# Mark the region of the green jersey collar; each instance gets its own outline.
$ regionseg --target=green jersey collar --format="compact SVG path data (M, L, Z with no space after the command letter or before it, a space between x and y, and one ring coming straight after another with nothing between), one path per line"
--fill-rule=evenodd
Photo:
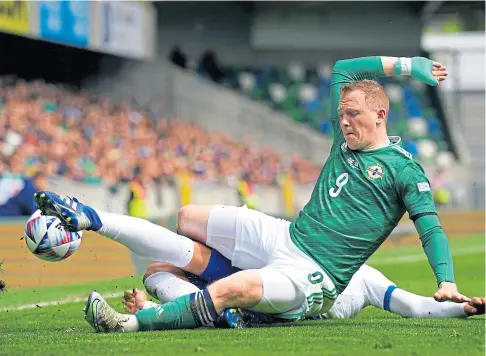
M391 146L397 146L402 147L402 142L401 137L397 136L388 136L389 140L390 140L389 145L382 147L375 148L362 150L358 151L360 152L372 152L380 150L385 149Z

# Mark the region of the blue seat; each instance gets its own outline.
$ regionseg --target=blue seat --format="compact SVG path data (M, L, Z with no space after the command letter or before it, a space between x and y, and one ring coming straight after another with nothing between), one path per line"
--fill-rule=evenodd
M317 90L317 96L315 100L301 102L298 98L297 87L290 78L285 66L263 66L250 71L256 74L256 91L263 91L267 94L269 84L273 82L282 84L287 88L289 101L285 104L270 103L271 107L285 112L296 121L309 126L330 137L334 135L329 121L330 111L330 90L331 78L320 78L316 68L307 67L304 82L314 85ZM444 126L437 118L436 110L426 91L411 85L411 79L403 77L398 78L385 77L376 79L381 84L385 86L389 85L400 86L403 99L397 102L390 103L390 111L388 117L388 126L391 134L402 135L404 142L404 147L415 156L418 155L417 143L409 135L407 119L421 117L427 120L428 132L426 137L439 143L444 141ZM251 97L264 103L268 99L268 95L252 95ZM235 75L241 71L237 68L226 72Z
M304 109L307 111L315 114L318 113L321 107L320 101L318 99L314 99L309 101L308 100L305 104L304 102Z
M322 119L319 126L320 127L320 131L325 134L329 134L332 130L332 125L330 121L325 119Z
M404 142L403 147L405 150L412 154L412 156L416 157L418 154L418 147L416 142L411 140L408 140Z
M433 118L428 121L428 130L430 134L436 134L442 131L442 126L439 120L435 118Z

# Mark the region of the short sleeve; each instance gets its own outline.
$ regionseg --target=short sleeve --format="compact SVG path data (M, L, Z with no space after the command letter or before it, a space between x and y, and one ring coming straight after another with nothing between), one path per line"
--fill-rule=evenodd
M416 161L412 161L407 164L398 177L396 185L397 192L411 218L420 214L427 213L436 213L436 209L429 181L426 176L422 167Z

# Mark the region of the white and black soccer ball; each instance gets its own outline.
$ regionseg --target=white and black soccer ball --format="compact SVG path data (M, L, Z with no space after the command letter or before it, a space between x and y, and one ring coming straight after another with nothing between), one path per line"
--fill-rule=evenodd
M39 209L28 220L25 227L25 240L29 249L34 255L43 260L51 262L60 261L69 257L79 248L82 237L82 231L78 232L70 232L65 229L58 218L51 216L46 216L42 215Z

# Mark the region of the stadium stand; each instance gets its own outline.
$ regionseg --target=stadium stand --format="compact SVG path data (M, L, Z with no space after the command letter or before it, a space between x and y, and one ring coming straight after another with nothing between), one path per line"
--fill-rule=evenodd
M232 87L251 99L262 102L274 109L284 112L295 121L309 126L330 137L334 136L329 119L330 99L329 95L332 67L326 63L316 67L305 66L301 63L295 62L285 67L235 67L225 68L228 86ZM404 148L423 163L435 163L447 165L453 157L451 153L452 149L447 139L445 128L438 114L438 108L428 93L425 86L408 78L383 78L379 80L386 90L391 102L388 120L389 134L401 136L404 143Z
M50 176L57 175L81 182L95 184L103 182L111 184L125 183L131 180L135 170L140 170L148 181L161 180L171 182L180 172L191 172L196 180L219 182L232 178L239 179L243 174L247 174L251 182L262 184L277 184L281 174L290 172L297 183L312 183L317 177L319 169L297 156L287 157L272 149L251 147L249 142L234 140L224 135L206 132L196 125L185 123L178 118L167 117L160 103L152 103L147 109L128 102L114 102L107 97L39 81L30 83L10 78L3 80L0 93L1 108L0 121L0 136L4 139L1 153L4 169L14 174L32 174L40 169Z

